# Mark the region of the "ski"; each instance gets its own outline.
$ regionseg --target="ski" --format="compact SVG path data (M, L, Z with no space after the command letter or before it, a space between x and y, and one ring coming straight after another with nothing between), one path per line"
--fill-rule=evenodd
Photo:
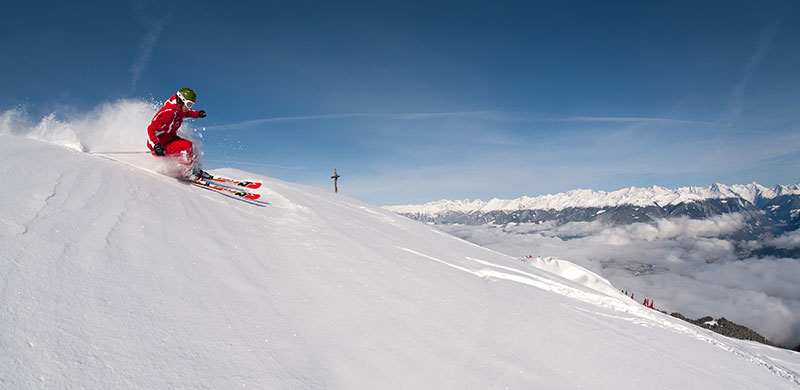
M243 180L231 179L205 173L210 176L206 179L223 183L233 184L237 186L244 187L250 189L257 189L261 187L261 183L259 182Z
M196 185L227 194L250 200L256 200L260 198L260 194L252 193L236 189L220 186L215 185L201 178L193 182Z

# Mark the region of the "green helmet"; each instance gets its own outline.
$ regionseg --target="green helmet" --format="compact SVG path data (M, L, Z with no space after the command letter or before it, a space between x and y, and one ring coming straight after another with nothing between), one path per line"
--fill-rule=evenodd
M177 92L177 96L183 101L183 103L191 102L192 106L196 100L196 95L194 91L192 89L188 88L182 88Z

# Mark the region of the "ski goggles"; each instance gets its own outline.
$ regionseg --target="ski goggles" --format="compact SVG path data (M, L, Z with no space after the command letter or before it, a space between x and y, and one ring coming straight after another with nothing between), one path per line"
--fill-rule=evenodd
M180 92L176 94L178 97L188 109L191 109L194 104L194 102L185 98Z

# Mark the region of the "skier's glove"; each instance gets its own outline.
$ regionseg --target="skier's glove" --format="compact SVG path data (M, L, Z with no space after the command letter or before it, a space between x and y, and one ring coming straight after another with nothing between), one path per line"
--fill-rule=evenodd
M205 118L206 116L206 112L204 110L200 110L199 113L199 118Z
M153 150L156 156L165 156L165 151L161 144L160 143L156 143L153 147Z

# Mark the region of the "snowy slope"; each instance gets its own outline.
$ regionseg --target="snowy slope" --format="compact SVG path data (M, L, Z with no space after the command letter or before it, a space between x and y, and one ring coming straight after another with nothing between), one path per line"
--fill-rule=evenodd
M674 205L711 199L741 199L753 204L759 199L770 199L783 195L800 195L800 184L785 186L780 185L768 188L756 183L728 186L718 183L708 187L686 187L671 189L655 186L651 188L632 187L610 192L579 189L557 194L552 194L535 197L523 197L515 199L493 199L489 201L475 200L443 200L417 205L386 206L385 208L398 213L407 214L440 215L450 212L472 213L477 212L486 213L494 211L535 210L554 210L559 211L569 208L599 208L629 205L644 207L655 205L659 206Z
M580 276L580 269L562 264L541 264L555 274L455 238L382 209L315 188L264 178L263 205L247 204L131 165L20 137L0 136L0 314L0 388L227 388L460 389L464 388L763 389L795 389L800 387L800 354L725 338L635 304L594 275ZM259 178L243 172L222 169L224 174Z

